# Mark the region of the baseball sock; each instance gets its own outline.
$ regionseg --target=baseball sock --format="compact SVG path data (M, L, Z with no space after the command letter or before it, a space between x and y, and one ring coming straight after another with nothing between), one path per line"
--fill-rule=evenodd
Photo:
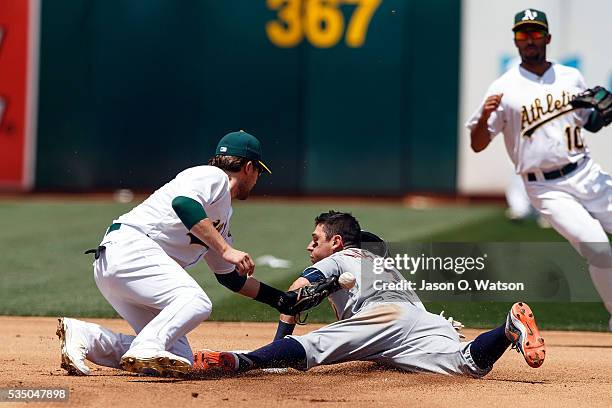
M239 359L240 363L238 370L241 371L258 368L276 368L291 367L300 369L304 369L306 364L306 352L302 345L297 341L291 338L285 338L275 341L259 349L243 355L253 363L247 367L241 366L245 363L245 359Z
M279 320L276 334L273 341L281 339L288 335L292 334L295 328L296 324L287 323L281 320Z
M505 335L505 323L499 327L490 331L481 334L470 344L470 353L475 364L482 369L490 369L496 361L501 357L511 342Z

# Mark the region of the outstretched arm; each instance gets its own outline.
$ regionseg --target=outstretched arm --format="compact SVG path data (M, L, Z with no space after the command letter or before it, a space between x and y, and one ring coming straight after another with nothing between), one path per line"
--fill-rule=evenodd
M202 204L189 197L183 196L178 196L172 200L172 207L177 215L188 231L214 251L221 255L224 260L234 265L240 274L249 276L253 274L255 266L251 257L248 253L234 249L221 235L210 220L207 215Z
M224 260L234 265L235 265L237 271L242 275L249 276L253 274L255 267L254 261L248 253L238 250L229 245L213 225L209 218L207 218L202 220L192 227L190 232L209 246L213 250L220 253Z
M241 275L235 270L229 273L215 273L215 276L222 285L235 292L252 299L271 306L279 311L283 311L285 306L293 303L297 295L289 292L284 292L268 285L254 278Z
M291 315L281 314L279 320L276 334L275 335L274 340L281 339L288 335L292 334L295 328L296 322L295 316ZM303 277L298 277L289 288L289 290L295 290L306 286L310 284L309 280Z
M310 267L305 270L300 277L296 279L290 287L288 291L294 291L299 289L325 280L326 278L325 274L315 267ZM277 331L273 340L281 339L288 335L292 334L295 328L296 323L296 319L295 315L281 314L279 320Z

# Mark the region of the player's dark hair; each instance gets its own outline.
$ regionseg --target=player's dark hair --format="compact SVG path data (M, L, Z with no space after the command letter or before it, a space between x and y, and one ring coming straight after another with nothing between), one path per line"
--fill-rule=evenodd
M338 212L333 210L321 214L315 218L315 226L321 225L327 239L330 239L332 236L337 235L341 236L345 247L361 247L361 229L357 219L349 213Z
M209 159L208 164L209 165L217 167L225 171L232 172L239 172L242 168L247 163L252 160L246 158L234 156L224 155L215 155Z

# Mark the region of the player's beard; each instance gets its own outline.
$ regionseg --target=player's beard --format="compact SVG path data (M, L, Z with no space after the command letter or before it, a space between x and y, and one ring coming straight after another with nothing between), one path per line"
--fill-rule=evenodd
M251 190L249 187L247 182L242 182L239 186L237 190L236 199L240 200L244 200L248 199Z
M540 53L532 55L523 57L523 61L529 65L537 65L544 62L546 58L541 54Z
M536 46L535 51L537 52L529 53L528 54L527 49L525 49L521 56L524 63L525 63L532 66L541 64L541 63L545 62L546 58L546 54L543 50L539 49Z

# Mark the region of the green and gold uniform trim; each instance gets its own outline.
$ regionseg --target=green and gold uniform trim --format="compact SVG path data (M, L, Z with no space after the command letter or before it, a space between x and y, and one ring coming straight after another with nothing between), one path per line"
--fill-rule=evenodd
M172 207L179 218L189 231L192 227L207 217L207 215L202 205L194 199L183 196L178 196L172 200Z
M537 25L543 27L548 33L548 25L542 22L535 20L526 20L528 21L523 21L518 23L514 25L513 30L513 31L517 31L517 28L524 25Z

